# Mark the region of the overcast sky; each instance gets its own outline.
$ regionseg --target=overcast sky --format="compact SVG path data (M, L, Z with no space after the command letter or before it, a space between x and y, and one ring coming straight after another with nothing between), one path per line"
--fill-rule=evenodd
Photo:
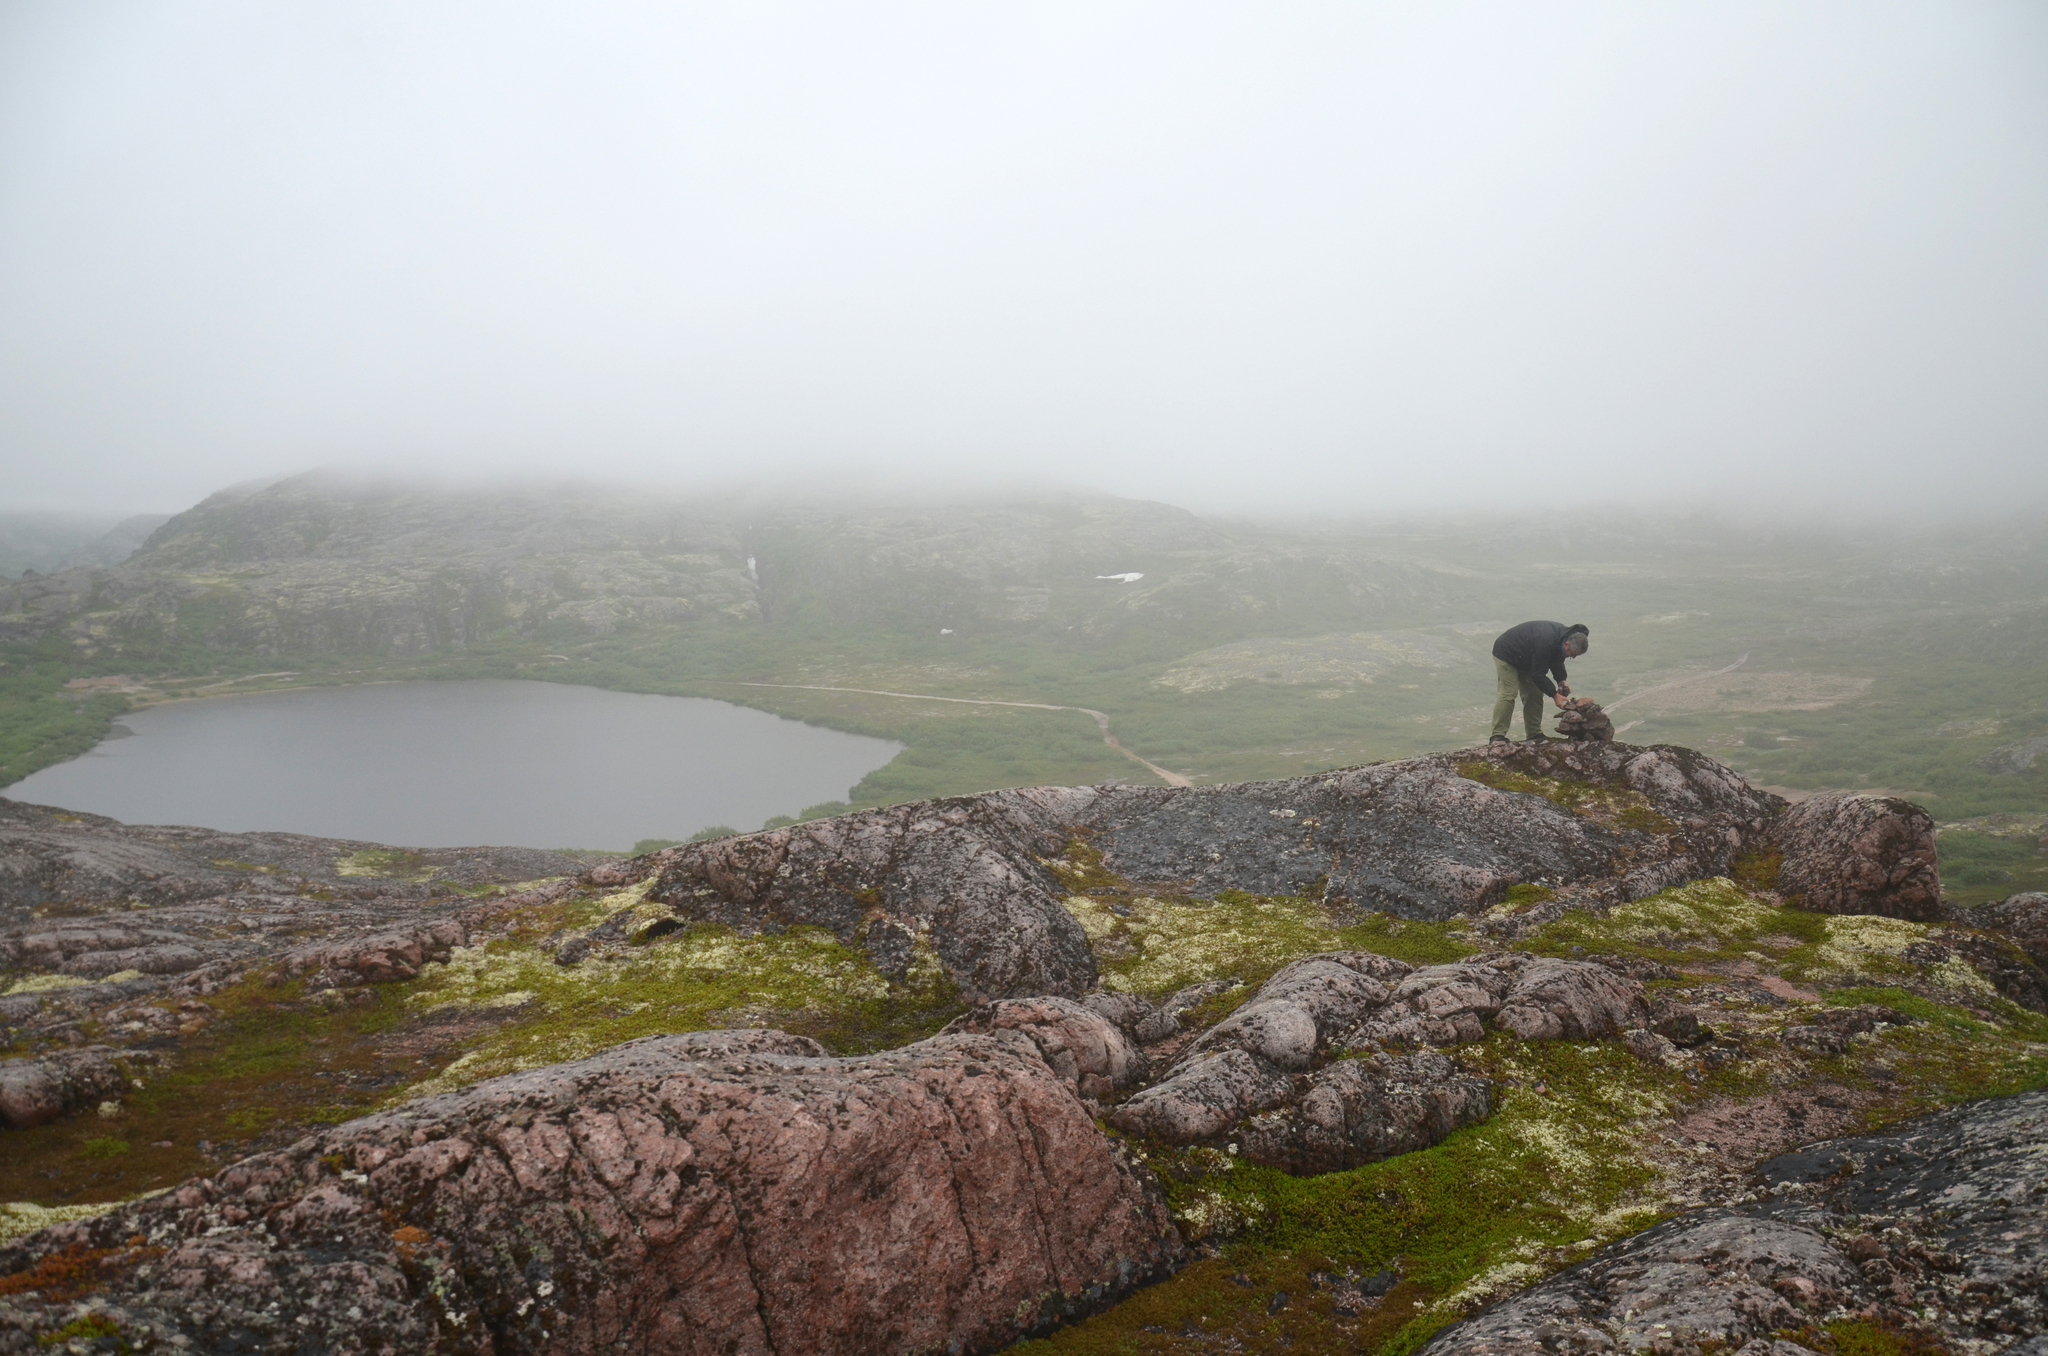
M2048 7L2037 0L1813 3L902 4L132 3L0 0L0 508L180 509L225 483L329 464L801 485L826 472L907 481L1038 477L1220 511L1506 509L1596 496L2004 507L2048 492Z

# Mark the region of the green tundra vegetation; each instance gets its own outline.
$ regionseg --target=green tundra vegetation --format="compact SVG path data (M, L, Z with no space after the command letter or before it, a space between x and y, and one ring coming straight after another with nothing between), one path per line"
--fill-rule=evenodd
M1487 646L1500 628L1533 615L1589 624L1594 649L1574 667L1575 691L1607 703L1626 741L1697 746L1775 790L1852 788L1908 795L1953 828L1952 886L1979 898L2048 883L2048 638L2048 536L2035 513L1966 529L1897 531L1768 530L1666 515L1579 514L1567 533L1542 520L1287 526L1214 523L1159 505L1089 498L906 508L648 505L593 494L538 508L532 498L359 491L304 476L243 497L221 495L167 524L123 567L56 576L77 594L69 609L49 603L53 581L0 581L0 785L89 747L131 702L372 679L516 677L720 699L906 744L904 753L848 791L852 807L1025 784L1154 780L1105 741L1088 711L1103 712L1123 746L1199 784L1294 775L1483 741L1494 688Z
M1430 1149L1343 1172L1303 1179L1248 1164L1224 1147L1128 1143L1160 1176L1179 1225L1206 1255L1177 1276L1023 1350L1045 1353L1172 1353L1236 1341L1248 1349L1405 1354L1473 1303L1518 1288L1682 1208L1667 1147L1672 1119L1716 1097L1764 1097L1818 1087L1875 1093L1862 1113L1872 1125L1945 1105L2048 1085L2048 1019L2011 1005L1962 962L1922 966L1907 954L1936 928L1894 919L1808 915L1726 878L1691 883L1600 915L1571 910L1519 944L1541 955L1627 955L1673 967L1649 988L1696 1007L1739 1057L1715 1065L1643 1063L1615 1042L1526 1042L1498 1033L1454 1053L1496 1084L1495 1115ZM900 982L877 974L863 949L811 928L746 938L719 926L678 927L641 884L621 890L588 889L514 914L499 934L401 982L323 995L256 979L205 1000L214 1015L110 1114L70 1118L11 1134L0 1198L25 1202L0 1228L22 1231L94 1203L125 1199L323 1124L507 1072L577 1057L625 1038L725 1025L772 1025L807 1033L841 1054L887 1048L933 1033L963 1010L942 970L924 949ZM1190 982L1222 977L1243 981L1182 1018L1192 1026L1220 1020L1284 963L1318 952L1360 948L1418 964L1447 962L1493 944L1461 922L1429 924L1341 912L1312 897L1149 897L1104 869L1099 854L1077 841L1056 861L1109 986L1158 998ZM1897 1017L1841 1055L1816 1054L1782 1037L1827 1006L1879 1005ZM1378 1307L1353 1317L1311 1300L1319 1275L1385 1276L1391 1287ZM561 939L603 928L631 945L573 968L553 963ZM1811 1000L1768 1001L1725 977L1772 973L1804 988Z

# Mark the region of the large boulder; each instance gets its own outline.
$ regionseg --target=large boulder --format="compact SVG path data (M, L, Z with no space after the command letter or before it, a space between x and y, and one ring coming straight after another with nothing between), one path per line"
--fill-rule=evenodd
M116 1062L115 1054L103 1046L53 1052L42 1057L0 1060L0 1125L25 1130L127 1091L129 1081Z
M1492 1087L1487 1081L1463 1071L1442 1054L1424 1050L1413 1054L1340 1060L1309 1076L1307 1090L1280 1109L1252 1117L1239 1134L1243 1153L1252 1162L1303 1176L1339 1171L1436 1144L1457 1129L1484 1121L1492 1112Z
M1849 793L1831 793L1811 797L1789 807L1771 826L1764 840L1769 850L1782 855L1776 888L1803 909L1826 914L1874 914L1916 921L1935 921L1941 914L1941 889L1937 866L1935 824L1925 810L1900 798Z
M1098 792L1041 788L892 807L665 850L652 862L659 875L647 898L670 905L681 919L724 923L750 934L802 924L828 928L844 943L865 945L882 972L896 978L908 972L918 940L926 937L968 1002L1049 994L1075 998L1093 987L1096 966L1084 932L1063 904L1065 886L1040 860L1065 849L1068 832Z
M1854 1264L1812 1227L1712 1211L1662 1224L1604 1251L1590 1262L1543 1283L1442 1334L1423 1349L1424 1356L1527 1356L1533 1352L1603 1353L1657 1350L1742 1352L1747 1356L1780 1356L1769 1340L1774 1332L1818 1324L1844 1305L1862 1306L1869 1289Z
M1506 952L1420 969L1366 952L1334 952L1306 958L1283 968L1235 1012L1188 1046L1164 1079L1138 1092L1111 1111L1110 1122L1121 1130L1178 1145L1218 1139L1257 1117L1239 1136L1260 1161L1302 1173L1325 1172L1435 1143L1452 1131L1490 1115L1491 1090L1441 1054L1393 1058L1389 1050L1414 1045L1439 1046L1483 1039L1489 1023L1526 1039L1599 1039L1646 1026L1650 1016L1641 983L1597 964ZM1328 1061L1350 1051L1369 1059Z
M351 1122L93 1220L61 1224L0 1253L0 1274L18 1277L0 1323L0 1351L23 1351L74 1316L62 1292L33 1289L36 1274L67 1275L65 1258L91 1256L104 1282L95 1303L131 1339L149 1337L159 1349L478 1353L656 1351L686 1353L989 1351L1104 1304L1176 1265L1183 1252L1156 1182L1092 1125L1070 1081L1049 1068L1028 1036L999 1029L938 1037L886 1054L840 1061L783 1032L718 1032L637 1040L586 1060L498 1079Z
M950 1023L941 1034L1015 1031L1031 1039L1049 1068L1072 1083L1080 1095L1102 1102L1148 1076L1148 1060L1117 1022L1079 1002L1051 996L1029 999L1000 1000L977 1008Z
M2001 934L2024 952L2037 966L2048 968L2048 893L2029 892L2012 895L2005 899L1957 911L1957 920L1970 927Z

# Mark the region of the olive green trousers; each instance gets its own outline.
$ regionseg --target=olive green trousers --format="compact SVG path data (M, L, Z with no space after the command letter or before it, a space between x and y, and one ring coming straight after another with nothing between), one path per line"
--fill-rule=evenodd
M1491 736L1505 737L1508 733L1518 695L1523 705L1525 735L1531 739L1541 735L1545 696L1532 677L1496 658L1497 680L1497 695L1493 713Z

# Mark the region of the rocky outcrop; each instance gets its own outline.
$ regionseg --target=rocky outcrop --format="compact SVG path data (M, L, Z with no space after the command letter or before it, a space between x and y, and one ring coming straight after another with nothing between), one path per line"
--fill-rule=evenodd
M1483 1121L1492 1113L1492 1087L1485 1080L1468 1073L1440 1053L1426 1051L1402 1056L1381 1055L1337 1061L1309 1076L1305 1090L1287 1107L1251 1117L1238 1136L1247 1160L1302 1176L1338 1171L1434 1145L1456 1130Z
M1641 984L1600 965L1506 952L1420 969L1367 952L1337 952L1303 959L1284 968L1234 1013L1190 1045L1167 1076L1116 1107L1109 1118L1119 1129L1179 1145L1230 1134L1245 1119L1267 1113L1239 1136L1255 1160L1299 1172L1325 1172L1435 1143L1453 1130L1490 1115L1490 1089L1441 1055L1389 1058L1386 1048L1483 1040L1488 1022L1528 1039L1598 1039L1645 1026L1651 1020ZM1303 1077L1318 1060L1346 1051L1366 1053L1367 1061L1339 1060Z
M453 950L468 940L462 919L449 916L418 927L388 931L333 944L296 949L285 956L271 978L278 981L307 976L309 988L339 988L412 979L426 963L445 961Z
M1092 1126L1069 1080L1049 1068L1028 1036L1000 1029L943 1036L866 1059L826 1059L810 1041L776 1032L719 1032L636 1041L587 1060L489 1082L347 1124L102 1218L61 1225L0 1257L0 1274L30 1272L39 1257L90 1254L104 1264L97 1306L126 1336L208 1351L286 1340L327 1350L582 1353L624 1349L706 1353L992 1351L1059 1320L1095 1309L1175 1265L1182 1251L1157 1186ZM0 1320L0 1351L23 1351L71 1317L68 1302L18 1286Z
M801 924L829 928L845 943L865 945L883 974L902 977L920 940L927 939L969 1002L1049 994L1076 998L1094 985L1095 965L1084 931L1062 904L1066 888L1041 860L1064 849L1068 836L1062 827L1076 822L1100 793L1087 789L1041 788L893 807L666 850L653 859L661 874L647 897L673 906L679 918L723 923L749 933Z
M1000 1000L969 1012L948 1025L941 1034L1014 1031L1031 1038L1045 1064L1062 1077L1072 1082L1080 1096L1102 1103L1148 1076L1148 1061L1117 1023L1082 1004L1053 996L1031 999Z
M2030 892L2012 895L2006 899L1958 911L1957 918L1967 926L1997 933L2011 940L2038 966L2048 968L2048 893Z
M31 1128L127 1091L130 1082L116 1062L113 1050L98 1046L53 1052L43 1057L0 1060L0 1124L15 1129Z
M1424 1349L1425 1356L1517 1356L1530 1352L1601 1353L1651 1349L1681 1356L1723 1351L1751 1356L1800 1356L1834 1347L1819 1331L1844 1313L1915 1338L1914 1350L2034 1350L2048 1315L2048 1216L2039 1209L2041 1155L2048 1150L2048 1092L1962 1106L1873 1135L1831 1141L1766 1162L1755 1173L1760 1200L1740 1208L1694 1212L1637 1235L1441 1334ZM1815 1345L1788 1339L1812 1333Z
M1832 914L1876 914L1917 921L1933 921L1941 914L1941 888L1937 869L1934 821L1922 808L1896 798L1832 792L1797 802L1776 819L1765 838L1770 850L1783 855L1776 882L1779 892L1810 911Z
M1771 1334L1817 1324L1844 1305L1861 1308L1870 1293L1854 1264L1813 1228L1715 1211L1662 1224L1608 1249L1593 1259L1451 1330L1422 1349L1429 1356L1527 1356L1531 1352L1602 1353L1659 1350L1674 1354L1740 1350L1746 1356L1783 1356Z
M891 807L664 850L645 860L600 868L605 885L656 873L649 899L668 904L682 920L719 922L749 933L801 925L827 927L847 945L864 945L884 973L900 977L927 939L969 1002L1044 994L1078 997L1093 986L1096 971L1083 933L1062 905L1069 886L1046 863L1080 838L1102 853L1102 866L1145 888L1209 897L1231 889L1266 895L1317 894L1334 907L1437 920L1494 905L1514 883L1548 881L1563 900L1596 905L1641 897L1683 881L1719 873L1783 806L1713 761L1685 750L1589 743L1428 757L1283 781L1203 788L1042 788Z

